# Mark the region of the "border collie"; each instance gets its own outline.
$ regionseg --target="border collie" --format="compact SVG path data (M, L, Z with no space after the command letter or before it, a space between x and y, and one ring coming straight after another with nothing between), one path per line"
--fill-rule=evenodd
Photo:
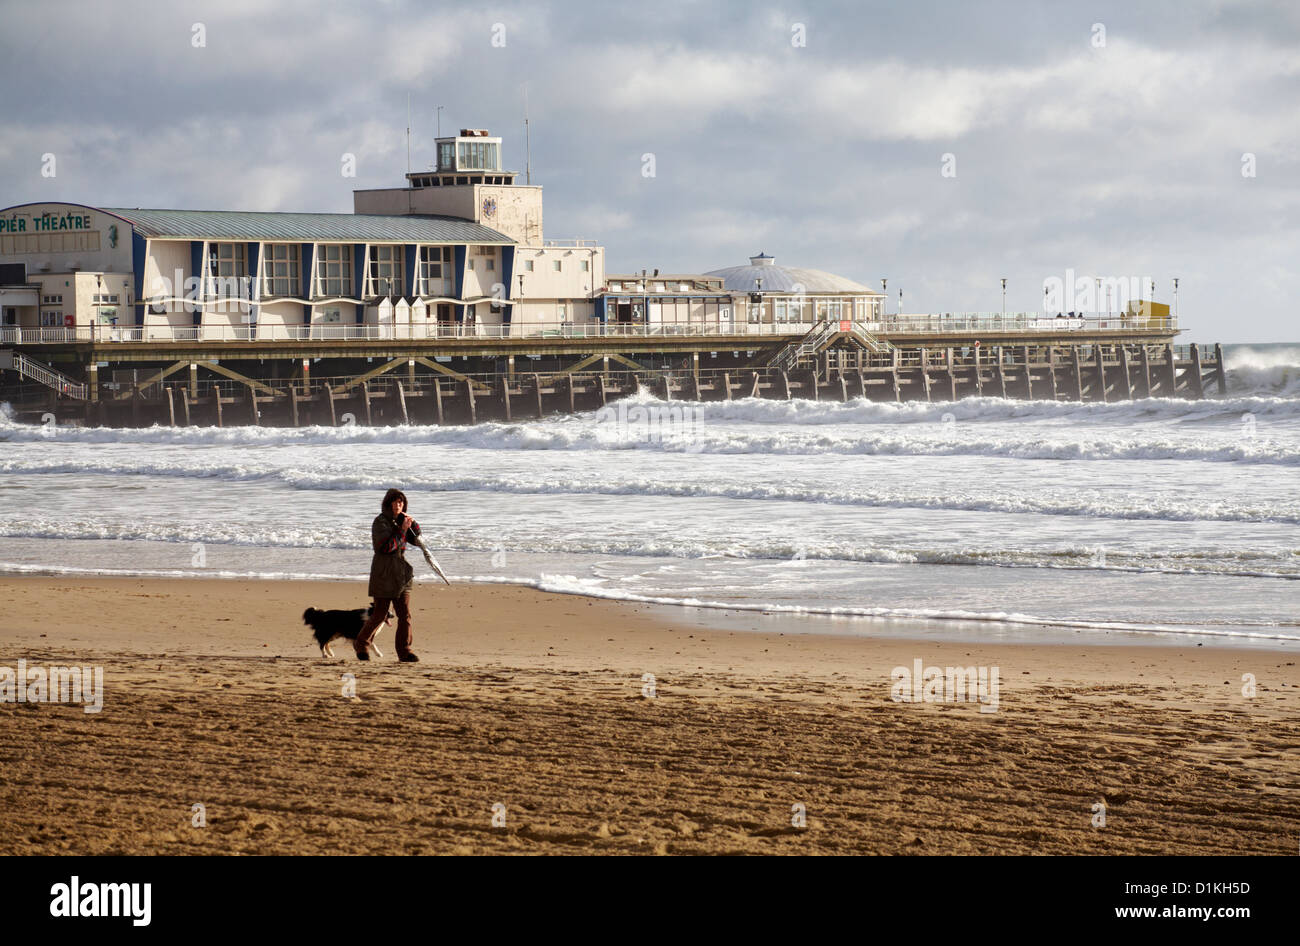
M371 607L351 610L322 610L311 608L306 609L303 615L304 623L312 628L314 640L320 647L322 656L333 658L334 654L330 645L336 639L343 638L354 641L371 614ZM369 646L377 656L383 657L383 654L373 640ZM381 626L387 626L393 616L391 610Z

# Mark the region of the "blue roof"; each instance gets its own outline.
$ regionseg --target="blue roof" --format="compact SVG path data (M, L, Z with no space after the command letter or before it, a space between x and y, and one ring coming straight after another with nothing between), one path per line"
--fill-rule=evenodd
M141 236L157 238L306 242L515 244L514 240L499 232L470 220L446 216L420 215L401 216L359 214L170 210L128 208L101 208L130 222Z

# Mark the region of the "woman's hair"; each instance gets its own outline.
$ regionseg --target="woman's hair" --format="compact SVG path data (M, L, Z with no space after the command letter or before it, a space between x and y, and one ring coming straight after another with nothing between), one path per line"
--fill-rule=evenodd
M390 488L386 493L383 499L381 510L385 514L391 513L391 505L394 500L401 500L404 507L404 511L409 513L410 509L410 505L405 494L396 488Z

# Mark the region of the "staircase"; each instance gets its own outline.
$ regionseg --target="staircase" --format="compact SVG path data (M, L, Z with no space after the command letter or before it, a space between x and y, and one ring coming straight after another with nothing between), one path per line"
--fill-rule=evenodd
M769 366L788 372L803 359L816 354L823 350L838 333L838 322L823 320L814 325L812 329L802 337L791 342L775 354L769 362Z
M78 400L87 400L87 386L83 383L77 382L44 365L29 358L20 352L7 351L0 353L0 368L9 367L28 379L35 381L67 397Z
M887 354L895 350L893 345L869 333L856 321L850 322L850 331L841 331L841 320L824 320L819 322L804 336L789 343L775 354L767 363L770 367L789 372L802 360L816 355L830 347L840 338L844 338L863 350L875 354Z
M866 331L857 321L852 321L851 329L847 334L855 343L868 352L875 354L888 354L894 350L894 346L887 341L880 339Z

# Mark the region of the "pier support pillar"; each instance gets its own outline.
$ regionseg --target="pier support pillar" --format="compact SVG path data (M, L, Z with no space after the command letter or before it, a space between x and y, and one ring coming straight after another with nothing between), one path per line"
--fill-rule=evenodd
M1121 343L1119 347L1121 377L1122 379L1122 389L1125 400L1133 400L1133 388L1130 375L1130 366L1128 348L1126 344Z
M1075 396L1076 400L1082 402L1083 398L1082 368L1080 350L1079 346L1072 346L1072 364L1074 380Z
M169 421L169 426L176 427L174 399L174 390L172 386L167 386L162 389L166 392L166 396Z
M1144 343L1139 350L1139 373L1138 378L1141 397L1148 398L1152 397L1150 366L1148 347Z
M223 420L223 412L220 385L213 387L213 398L215 406L215 415L218 429L224 427Z
M192 426L190 402L190 396L188 391L183 385L180 389L182 403L182 407L185 426Z
M567 392L568 410L571 414L575 412L575 404L576 400L575 393L575 384L573 375L571 373L566 375L566 384Z
M1021 346L1021 353L1024 363L1026 399L1032 400L1034 396L1033 391L1033 382L1030 361L1029 346Z
M435 375L432 379L432 391L435 408L436 421L439 426L444 425L444 410L440 379Z
M365 410L367 426L373 426L371 402L368 386L368 381L362 381L361 385L363 397L363 402Z
M1189 392L1190 396L1195 399L1203 399L1204 393L1201 359L1199 345L1193 343L1190 347L1191 359L1191 386Z
M698 389L699 365L699 354L697 350L696 352L692 352L692 374L696 379L696 399L698 402Z
M1096 373L1097 381L1100 391L1100 399L1103 403L1108 402L1104 360L1103 346L1099 343L1094 346L1096 351Z
M786 371L782 370L780 372L781 388L784 399L788 401L791 399L791 390L788 375Z
M98 365L92 360L87 367L87 383L89 399L90 402L97 402L99 398Z
M299 409L298 404L300 396L295 386L290 385L289 390L291 409L291 419L292 425L296 428L300 426L299 417Z
M511 399L509 375L505 377L501 378L501 394L503 414L503 418L507 423L512 420L510 397Z
M409 425L409 415L405 396L403 386L400 380L394 379L396 387L400 408L403 425Z
M731 389L729 376L729 372L723 372L722 377L723 395L721 399L729 401L732 399Z
M1226 367L1224 360L1221 344L1217 342L1214 347L1217 369L1216 376L1220 395L1227 395L1226 372Z
M1166 365L1165 377L1167 382L1167 390L1162 391L1163 396L1173 397L1177 396L1177 372L1174 348L1173 343L1167 343L1165 347Z
M250 385L248 388L248 396L250 404L250 414L253 426L260 426L260 413L257 404L257 395L255 389Z
M193 400L197 400L198 395L197 390L197 373L198 365L194 362L189 363L189 397Z
M535 394L536 410L536 417L540 419L544 416L542 385L539 374L533 373L531 376Z
M472 380L465 380L469 422L472 425L477 423L477 412L474 388Z
M324 386L324 395L329 407L331 426L337 426L337 420L334 402L334 395L330 385L327 382Z

